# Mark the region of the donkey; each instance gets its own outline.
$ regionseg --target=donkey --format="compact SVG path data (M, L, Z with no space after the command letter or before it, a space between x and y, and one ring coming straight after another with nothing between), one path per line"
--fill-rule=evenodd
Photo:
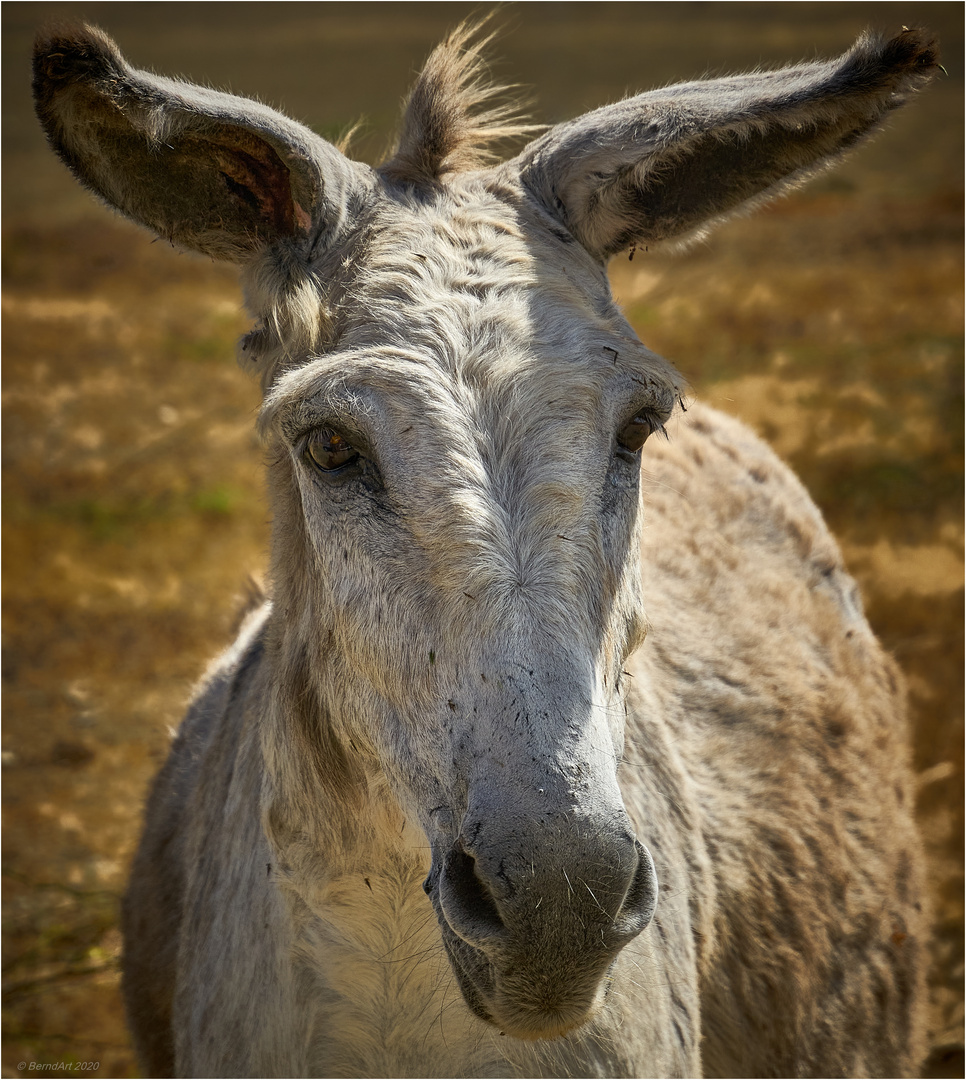
M696 404L684 411L682 377L639 341L611 299L605 262L635 245L687 240L716 221L781 192L848 150L930 77L939 58L925 31L863 36L841 58L647 92L548 130L507 161L491 159L493 141L528 129L483 80L480 33L464 25L432 53L409 98L395 151L373 169L263 104L133 69L103 32L82 26L43 33L35 50L36 109L53 147L83 184L128 216L180 247L238 263L254 324L239 353L265 389L259 418L272 501L271 591L200 685L153 790L123 912L125 1006L146 1076L908 1076L923 1054L924 876L914 832L901 677L872 635L836 545L802 486L759 440L736 422Z

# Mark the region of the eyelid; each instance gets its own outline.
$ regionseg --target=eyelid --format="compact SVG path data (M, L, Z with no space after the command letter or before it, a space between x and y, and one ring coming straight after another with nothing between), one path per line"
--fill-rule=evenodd
M357 450L371 456L372 440L367 430L359 421L360 409L353 409L340 402L314 402L310 400L300 402L280 413L276 418L277 427L285 440L297 454L303 452L314 433L327 429L340 435Z
M367 457L371 457L372 453L367 439L360 433L343 423L330 420L322 420L305 427L291 442L292 452L298 457L308 452L309 447L314 438L322 432L328 432L343 439L347 445L360 454Z
M627 415L623 422L624 426L633 423L639 419L643 419L649 422L653 433L663 432L669 416L664 414L650 406L646 406L638 408Z

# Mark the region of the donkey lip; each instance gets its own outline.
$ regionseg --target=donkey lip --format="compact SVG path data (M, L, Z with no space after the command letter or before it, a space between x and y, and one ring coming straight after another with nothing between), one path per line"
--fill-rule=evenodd
M476 1016L490 1024L496 1024L486 1004L486 998L491 995L495 982L493 967L482 951L467 943L446 926L442 925L442 939L452 968L456 976L460 990L467 1005Z
M561 1037L587 1022L606 991L596 991L583 994L573 993L571 987L560 986L550 993L539 995L542 1001L530 994L515 994L508 992L497 966L479 949L464 940L443 924L442 938L464 1000L474 1015L507 1035L530 1041L548 1040Z

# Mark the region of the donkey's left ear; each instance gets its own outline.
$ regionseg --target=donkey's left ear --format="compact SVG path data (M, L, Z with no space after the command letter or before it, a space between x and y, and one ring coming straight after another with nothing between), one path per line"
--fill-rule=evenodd
M926 31L906 30L889 41L867 32L840 58L780 70L675 86L634 97L557 127L527 147L514 161L526 186L594 256L604 259L637 244L687 237L749 204L764 200L799 182L874 130L890 110L904 103L906 93L926 82L938 65L938 45Z
M123 213L180 246L235 261L245 260L262 246L287 238L298 241L333 223L342 214L355 166L312 131L259 103L130 68L112 40L97 29L81 25L40 35L35 46L33 86L37 113L53 147L82 183Z

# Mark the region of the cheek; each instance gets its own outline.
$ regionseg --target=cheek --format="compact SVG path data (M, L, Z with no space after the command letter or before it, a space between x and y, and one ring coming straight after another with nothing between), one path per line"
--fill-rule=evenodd
M605 500L603 522L603 555L606 566L606 579L608 590L609 630L608 635L619 664L643 642L647 627L643 603L643 588L641 558L641 519L638 487L635 474L633 484L629 481L622 486L614 486Z
M370 497L334 484L332 492L320 491L310 479L301 486L302 523L306 534L304 549L314 565L303 568L305 585L313 597L314 620L325 664L340 662L344 680L368 710L411 708L420 711L434 706L433 658L441 649L423 612L422 576L417 553L392 514Z
M640 475L640 462L628 463L615 456L605 478L601 494L601 520L604 539L604 556L616 580L623 582L628 562L639 563L641 516Z
M364 627L377 628L384 624L387 606L398 600L403 608L412 599L407 584L412 581L413 564L409 545L397 517L379 496L362 483L318 480L309 475L299 479L302 515L314 563L313 572L317 580L327 615L359 624ZM403 566L409 567L409 574L401 573Z

